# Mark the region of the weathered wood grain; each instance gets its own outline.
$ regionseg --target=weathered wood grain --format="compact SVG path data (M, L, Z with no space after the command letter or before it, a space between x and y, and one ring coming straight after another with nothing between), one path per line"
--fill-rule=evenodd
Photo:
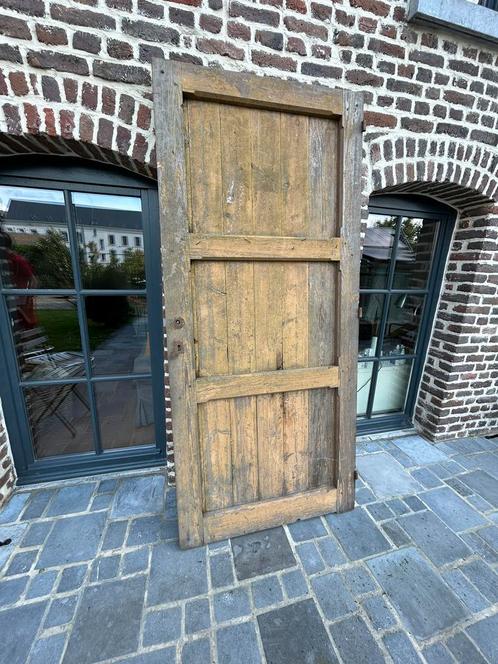
M196 234L189 237L190 255L191 260L254 260L294 262L299 261L316 261L323 262L340 260L340 238L335 238L328 240L317 240L305 238L240 235L234 236L213 236ZM301 219L299 233L308 223ZM243 218L237 224L237 220L232 219L233 223L238 225L244 223Z

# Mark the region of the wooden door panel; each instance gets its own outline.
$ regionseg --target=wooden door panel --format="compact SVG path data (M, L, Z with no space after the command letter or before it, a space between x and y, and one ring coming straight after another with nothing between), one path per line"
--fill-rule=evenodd
M359 195L346 197L345 190L358 185L361 105L358 95L322 89L311 91L309 107L303 106L305 95L301 84L276 82L281 101L268 93L268 81L251 76L208 72L198 68L157 61L153 66L164 269L164 281L181 545L189 546L315 514L352 508L353 470L355 365L351 338L355 339L359 242Z

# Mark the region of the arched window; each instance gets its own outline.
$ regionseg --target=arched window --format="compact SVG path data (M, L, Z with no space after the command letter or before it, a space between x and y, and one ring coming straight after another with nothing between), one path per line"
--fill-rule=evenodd
M454 209L422 196L372 196L369 206L369 214L363 245L360 279L360 315L357 401L358 433L392 430L411 425L415 399L425 359L455 217Z
M0 321L3 350L0 359L0 372L8 377L0 389L18 473L24 482L158 463L165 456L163 346L156 183L122 171L82 162L56 158L22 163L10 160L0 162Z

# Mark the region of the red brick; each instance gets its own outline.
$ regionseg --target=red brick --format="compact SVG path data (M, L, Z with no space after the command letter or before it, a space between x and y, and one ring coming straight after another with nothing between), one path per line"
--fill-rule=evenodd
M241 39L245 41L250 40L251 32L250 27L240 23L232 21L229 21L227 25L227 32L229 37L236 39Z
M251 59L253 63L262 67L271 67L287 71L295 72L297 69L297 65L296 61L289 57L285 57L271 53L254 50L251 53Z
M296 53L302 55L306 55L307 51L306 52L306 47L302 39L297 37L288 37L286 46L286 50L289 52Z
M373 126L389 128L394 128L397 123L396 117L388 114L378 112L370 111L365 111L364 116L365 122L367 126Z
M243 60L245 54L243 50L231 44L231 43L216 39L204 38L197 38L196 47L199 51L210 54L215 54L227 57L236 60Z
M379 16L386 17L389 15L390 8L388 4L379 0L350 0L351 7L357 7L363 9L368 12L372 13Z

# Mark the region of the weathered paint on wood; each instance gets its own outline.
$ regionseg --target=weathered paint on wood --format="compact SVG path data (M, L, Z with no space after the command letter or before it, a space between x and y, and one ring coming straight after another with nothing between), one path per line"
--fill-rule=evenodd
M338 509L348 509L354 496L353 476L355 337L356 318L352 318L359 263L359 217L358 198L347 189L359 174L361 112L358 95L238 74L232 74L158 61L153 68L159 152L162 238L165 262L164 281L170 365L181 546L189 546Z

